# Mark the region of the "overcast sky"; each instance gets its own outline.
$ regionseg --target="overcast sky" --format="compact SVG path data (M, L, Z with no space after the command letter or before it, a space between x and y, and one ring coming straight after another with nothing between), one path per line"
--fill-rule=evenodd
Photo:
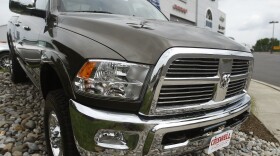
M275 20L280 21L280 0L219 0L219 8L224 12L225 12L227 17L226 34L228 36L234 37L237 41L254 45L257 39L266 37L271 38L272 36L272 25L269 24L269 21ZM280 23L275 25L275 36L280 40Z
M280 21L280 0L219 0L219 7L222 11L226 13L227 19L226 32L226 36L230 36L235 38L239 42L247 43L249 44L254 45L257 39L267 37L272 38L272 25L267 24L272 20L276 20ZM6 24L11 16L14 15L9 11L8 4L9 0L0 0L0 25ZM280 40L280 24L277 24L275 28L275 36Z

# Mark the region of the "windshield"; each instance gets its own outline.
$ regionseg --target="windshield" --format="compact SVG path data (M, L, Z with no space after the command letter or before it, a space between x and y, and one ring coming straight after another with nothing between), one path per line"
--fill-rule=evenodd
M59 11L64 12L83 12L102 13L117 14L131 16L141 17L149 19L167 20L163 14L155 7L149 2L146 0L59 0L60 2L58 8Z

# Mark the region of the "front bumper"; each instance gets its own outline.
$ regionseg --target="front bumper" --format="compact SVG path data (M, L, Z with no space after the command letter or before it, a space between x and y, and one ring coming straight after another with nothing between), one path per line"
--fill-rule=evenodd
M213 135L223 132L230 129L236 130L242 122L246 119L250 111L250 96L246 94L243 98L227 107L197 116L182 117L174 119L148 119L134 114L122 113L118 113L99 110L87 107L72 100L70 100L70 112L74 135L77 147L82 156L99 155L178 155L191 152L202 149L207 147ZM192 134L183 142L171 144L163 144L163 140L166 135L178 132L191 133L192 130ZM120 140L122 140L122 144L116 144L113 142L100 142L99 136L104 135L108 135L116 133L121 134ZM207 131L205 130L217 125L220 129ZM198 132L193 133L193 129ZM220 127L222 123L224 127Z

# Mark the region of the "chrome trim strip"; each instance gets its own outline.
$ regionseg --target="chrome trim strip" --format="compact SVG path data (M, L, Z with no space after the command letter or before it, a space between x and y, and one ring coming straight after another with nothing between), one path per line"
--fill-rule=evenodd
M111 144L101 143L97 142L97 146L98 146L111 149L123 150L127 150L130 148L126 145L115 145Z
M183 79L175 78L165 78L163 84L164 85L179 85L196 84L212 84L219 83L220 79L219 76L214 76L216 77L199 78L187 78Z
M170 97L164 97L158 98L163 100L170 99L175 99L186 98L193 97L198 98L204 96L210 96L213 94L208 94L210 93L203 95L199 95L185 96ZM200 99L193 99L196 100L202 100ZM183 100L179 100L177 101L181 101ZM162 102L165 103L167 102ZM185 101L184 99L183 101ZM190 101L189 99L188 101Z
M176 101L172 100L174 101L169 101L169 100L165 102L158 102L158 105L163 104L173 103L182 102L192 102L200 100L211 100L211 98L207 97L205 98L198 99L184 100L174 100Z
M201 105L196 105L192 106L192 105L185 106L186 107L187 107L186 109L192 109L194 111L201 111L209 109L213 109L225 106L235 102L243 98L245 94L245 93L234 97L232 97L223 101L217 102L216 102L212 100L206 103L200 104ZM166 107L162 107L162 106L158 108L159 111L163 111L169 113L171 113L175 111L181 113L185 113L185 110L184 106L172 106Z
M219 82L224 72L228 73L232 72L232 67L233 59L239 59L253 61L253 57L252 53L246 52L242 52L227 50L210 49L190 48L171 48L162 54L152 73L148 88L144 97L144 101L140 109L139 114L147 116L159 116L171 114L176 114L185 112L190 111L195 111L201 109L209 109L218 107L222 107L225 103L238 100L245 94L231 98L225 100L227 89L222 89ZM162 85L186 85L188 84L215 84L216 91L213 100L205 104L194 106L186 106L179 108L175 106L172 108L167 109L157 108L157 102L160 92ZM187 78L183 79L173 78L166 78L165 76L170 65L176 58L215 58L220 59L219 69L217 75L213 77L201 78ZM251 73L247 74L231 76L231 81L239 80L244 78L245 79L251 76ZM251 69L252 63L250 63L250 69Z
M230 77L231 81L236 81L242 79L247 79L249 75L250 74L243 74L241 75L235 75Z
M198 117L194 120L195 119L191 119L181 122L172 123L170 122L158 125L153 128L153 131L158 133L162 133L164 134L169 132L178 131L182 130L191 129L204 126L209 125L230 119L241 114L250 108L250 106L248 103L251 99L249 95L246 95L242 101L240 102L238 106L235 105L224 110L220 112L218 112L210 113L202 117ZM212 123L207 123L207 121L210 122Z
M129 123L132 121L135 123L139 123L140 124L144 122L136 115L134 114L123 113L119 113L106 111L94 109L88 107L80 104L72 100L70 100L70 104L72 104L76 109L78 111L83 114L88 116L89 117L96 118L94 119L104 120L104 115L105 113L107 117L108 115L108 121L118 122Z
M189 142L189 140L186 141L182 143L175 144L171 145L167 145L163 147L165 150L176 148L181 147L187 146Z

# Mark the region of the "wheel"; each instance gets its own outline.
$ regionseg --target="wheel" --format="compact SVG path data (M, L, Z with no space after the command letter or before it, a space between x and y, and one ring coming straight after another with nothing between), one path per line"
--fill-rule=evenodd
M9 71L10 70L11 62L9 54L9 52L4 52L0 53L0 69L4 69L5 71Z
M15 54L10 53L11 61L10 74L11 72L11 79L13 83L20 83L27 82L28 80L26 73L24 71L20 65L18 61L14 55Z
M56 90L48 93L45 104L44 115L44 120L45 136L47 144L48 154L50 156L79 156L74 140L71 123L69 109L69 102L68 104L69 99L66 96L63 90Z

